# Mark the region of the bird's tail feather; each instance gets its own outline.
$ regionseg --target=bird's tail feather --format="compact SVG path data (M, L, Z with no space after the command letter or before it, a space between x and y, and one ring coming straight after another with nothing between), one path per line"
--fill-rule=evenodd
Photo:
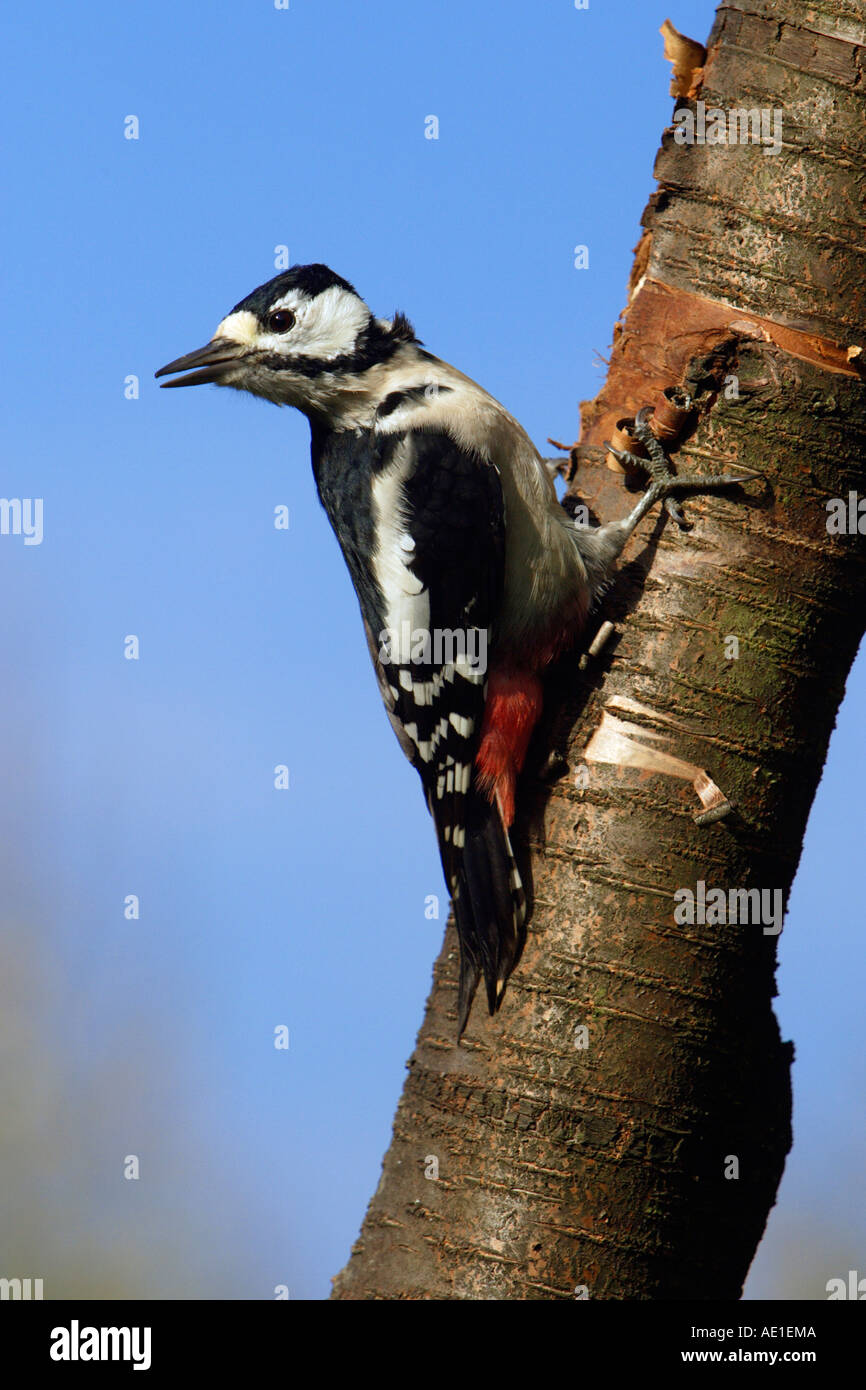
M457 880L453 888L454 911L460 946L460 969L458 999L458 1038L464 1031L477 987L483 973L489 1011L492 1016L501 1003L507 981L519 958L525 938L526 897L509 838L498 807L477 787L473 786L467 798L464 845Z

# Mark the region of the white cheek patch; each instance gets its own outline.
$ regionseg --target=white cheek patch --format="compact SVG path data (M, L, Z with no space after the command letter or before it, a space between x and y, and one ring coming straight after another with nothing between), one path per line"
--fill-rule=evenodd
M287 344L290 340L293 355L329 360L352 353L360 335L370 320L370 311L358 297L339 286L332 286L311 300L294 302L289 294L285 298L285 306L293 309L298 315L296 326L282 339Z
M254 343L259 335L259 329L258 322L254 314L246 310L233 313L222 320L215 331L213 338L226 338L237 343L248 344Z

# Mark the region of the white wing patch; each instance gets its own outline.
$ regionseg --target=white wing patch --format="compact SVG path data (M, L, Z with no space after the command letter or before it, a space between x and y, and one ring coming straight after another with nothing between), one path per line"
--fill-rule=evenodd
M415 544L407 531L404 513L403 486L409 467L409 459L401 451L390 466L375 476L372 485L373 514L376 546L372 561L372 569L386 605L385 626L391 636L391 660L395 665L406 666L412 662L412 634L429 629L430 615L429 596L421 581L408 566L415 553ZM404 690L411 691L413 686L404 682L405 672L400 672L400 683Z

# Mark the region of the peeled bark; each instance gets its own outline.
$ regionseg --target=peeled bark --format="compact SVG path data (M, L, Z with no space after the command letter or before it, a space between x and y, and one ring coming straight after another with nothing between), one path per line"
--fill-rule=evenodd
M377 1189L349 1263L335 1281L336 1298L476 1298L737 1299L774 1199L790 1143L790 1045L781 1041L772 1006L777 938L757 924L680 924L673 894L683 887L781 889L786 901L836 713L866 615L866 553L862 535L828 536L826 500L866 492L866 396L859 369L864 320L862 137L866 57L863 7L848 0L749 0L748 9L721 6L687 107L781 109L783 147L679 145L665 132L625 313L617 327L608 380L583 415L574 486L599 520L621 515L632 500L602 459L614 425L669 387L687 385L700 402L700 419L674 460L681 472L721 472L742 464L763 474L739 496L686 500L688 534L655 513L643 522L599 617L614 620L618 634L584 670L567 660L548 684L547 711L522 784L522 839L531 872L534 910L525 951L494 1021L477 1005L462 1045L455 1045L456 941L449 927ZM649 748L705 771L736 810L712 825L694 823L701 808L691 778L653 769Z

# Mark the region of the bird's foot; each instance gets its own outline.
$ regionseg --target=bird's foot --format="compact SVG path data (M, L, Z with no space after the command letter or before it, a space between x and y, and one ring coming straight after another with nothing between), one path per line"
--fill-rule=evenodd
M654 501L664 501L665 510L682 530L691 526L683 513L675 494L680 493L703 494L733 486L761 475L745 468L738 474L726 474L714 476L700 475L678 475L674 473L671 461L664 447L653 433L648 422L652 407L645 407L635 416L634 435L645 448L647 456L641 457L627 450L618 449L606 442L605 447L617 460L631 469L635 468L647 471L652 479L646 495Z

